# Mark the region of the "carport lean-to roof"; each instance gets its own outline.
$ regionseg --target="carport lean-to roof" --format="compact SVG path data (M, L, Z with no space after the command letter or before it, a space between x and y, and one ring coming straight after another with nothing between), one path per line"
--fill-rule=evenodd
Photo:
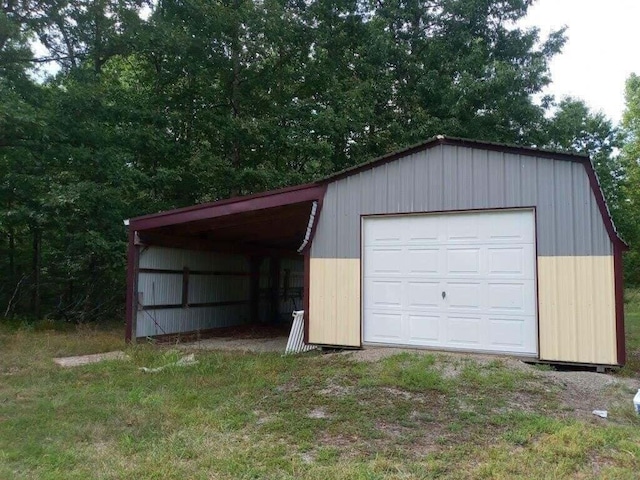
M135 218L130 221L130 230L136 232L142 242L165 246L186 246L245 252L250 252L255 248L295 251L303 244L308 230L313 203L321 200L326 186L310 184L281 189L254 195L234 198Z

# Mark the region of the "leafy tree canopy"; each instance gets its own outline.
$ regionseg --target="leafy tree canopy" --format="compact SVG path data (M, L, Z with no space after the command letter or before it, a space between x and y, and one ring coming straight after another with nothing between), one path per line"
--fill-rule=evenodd
M564 46L564 29L540 39L538 30L517 27L517 21L525 16L531 0L250 0L1 0L0 7L0 188L3 269L9 273L0 281L0 294L7 314L47 315L81 321L114 316L122 306L125 246L122 219L149 212L307 181L440 133L528 145L544 145L587 152L593 156L610 203L623 207L617 194L626 174L614 160L618 137L607 118L590 112L579 100L563 100L552 118L548 118L553 99L533 100L550 82L548 62ZM56 73L45 76L49 65L56 65Z

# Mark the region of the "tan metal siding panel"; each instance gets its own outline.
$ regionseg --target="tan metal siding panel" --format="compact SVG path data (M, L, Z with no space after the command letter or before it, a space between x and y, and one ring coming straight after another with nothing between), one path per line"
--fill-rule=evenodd
M360 346L360 261L356 259L311 259L310 264L309 303L309 344L315 344L350 346Z
M617 364L614 286L613 256L590 256L556 257L538 257L540 356L542 360L602 364Z

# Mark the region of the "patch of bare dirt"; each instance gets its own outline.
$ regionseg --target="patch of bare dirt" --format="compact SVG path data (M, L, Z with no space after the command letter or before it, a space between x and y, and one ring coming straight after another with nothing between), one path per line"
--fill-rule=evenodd
M343 397L352 394L354 390L354 388L350 386L344 386L332 383L330 383L326 388L318 390L319 394L324 396L339 397Z
M555 388L563 410L556 413L562 416L576 416L580 418L599 421L593 414L593 410L605 410L609 411L620 406L631 405L633 394L640 385L638 380L591 372L571 372L545 371L538 374ZM616 418L610 415L607 420L616 422Z
M326 419L331 418L331 415L323 408L316 408L308 412L307 416L308 418L317 419Z
M534 378L528 386L539 394L523 391L516 391L511 393L506 410L533 412L541 410L559 417L576 416L585 419L594 419L593 410L609 410L622 406L630 406L634 394L640 386L640 380L589 371L564 371L540 369L515 357L469 353L443 352L421 349L370 347L362 350L339 352L338 355L347 355L355 361L368 362L376 362L384 358L406 352L422 355L436 355L437 361L434 367L447 379L456 378L467 364L474 363L480 366L495 365L497 361L502 367L530 374ZM550 397L557 396L559 403L554 412L545 410L552 407L541 402L545 394ZM416 395L398 390L386 389L387 393L413 400ZM609 421L616 421L610 415Z

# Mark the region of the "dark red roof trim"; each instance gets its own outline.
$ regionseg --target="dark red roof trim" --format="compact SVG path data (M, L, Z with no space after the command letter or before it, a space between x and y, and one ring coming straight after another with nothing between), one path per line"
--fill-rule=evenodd
M326 186L318 184L306 184L257 194L239 197L178 209L167 211L130 219L130 228L137 231L145 230L194 221L210 219L227 215L282 206L309 201L318 200L323 196Z

